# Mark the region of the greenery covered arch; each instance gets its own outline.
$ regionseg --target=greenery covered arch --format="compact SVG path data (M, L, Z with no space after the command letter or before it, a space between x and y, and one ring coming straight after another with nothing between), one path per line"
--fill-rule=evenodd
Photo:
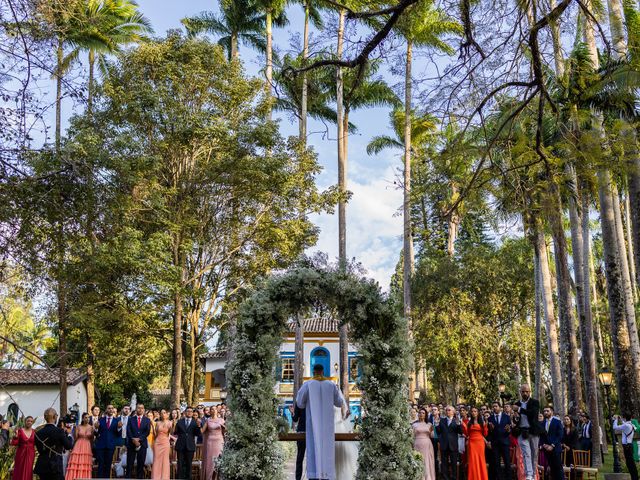
M283 453L278 441L275 414L275 377L273 373L279 347L286 330L286 323L292 316L309 308L319 301L335 309L341 322L349 324L351 342L357 345L364 362L360 387L363 392L363 407L366 414L363 420L359 459L358 479L412 480L418 478L422 468L413 451L407 404L408 392L408 373L411 368L411 345L408 339L407 324L391 301L383 296L377 283L349 273L328 269L301 267L271 278L241 305L234 342L233 354L227 366L227 386L232 417L228 424L228 436L220 465L224 480L278 480L283 478Z

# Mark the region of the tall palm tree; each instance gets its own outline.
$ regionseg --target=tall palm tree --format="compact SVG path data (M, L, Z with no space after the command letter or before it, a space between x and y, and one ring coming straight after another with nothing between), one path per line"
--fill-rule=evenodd
M219 16L211 12L203 12L196 16L184 18L182 22L191 36L203 33L220 36L218 43L226 49L230 60L239 58L239 44L247 45L262 53L266 52L266 42L264 37L265 21L265 16L254 9L251 0L222 0L220 4L221 12Z
M411 222L411 161L412 129L410 112L412 112L412 55L414 46L440 51L449 54L453 54L453 48L440 37L452 33L462 33L462 27L441 10L436 8L432 0L422 0L402 15L397 28L407 42L406 55L405 73L404 157L403 206L403 299L405 317L410 320L411 306L411 280L414 270L413 245Z

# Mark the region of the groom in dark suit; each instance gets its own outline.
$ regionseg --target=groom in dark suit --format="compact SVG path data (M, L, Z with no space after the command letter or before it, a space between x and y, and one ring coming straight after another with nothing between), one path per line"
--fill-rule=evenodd
M130 418L127 424L127 436L126 440L127 450L127 478L134 478L133 471L134 463L137 463L137 478L140 479L144 478L144 471L146 455L148 444L147 439L151 429L151 421L144 415L145 409L143 404L139 403L136 406L136 414Z
M195 438L200 432L200 425L199 421L193 419L193 407L187 407L184 418L180 419L177 423L175 429L175 433L177 437L175 448L177 455L177 478L185 480L191 480L192 465L194 453L196 449L196 442Z
M492 413L488 421L489 434L488 439L491 445L490 472L490 480L496 480L503 478L506 480L511 480L510 438L511 428L511 420L510 416L504 413L498 402L493 402L492 407ZM501 459L504 464L504 476L500 475L501 469Z
M97 474L98 478L109 478L111 471L112 462L115 449L122 437L121 433L122 423L120 417L114 417L114 409L113 405L108 405L106 409L106 415L98 419L94 424L94 428L96 433L95 447L95 454L98 464L98 469Z
M446 414L446 418L441 418L436 424L436 431L440 440L441 462L441 472L444 480L457 480L458 444L458 435L463 433L460 423L454 417L454 408L448 405L445 410Z

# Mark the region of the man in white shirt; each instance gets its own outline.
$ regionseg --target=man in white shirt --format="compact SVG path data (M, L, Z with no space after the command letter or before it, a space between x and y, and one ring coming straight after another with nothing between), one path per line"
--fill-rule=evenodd
M632 480L638 480L638 473L635 461L633 457L633 445L635 429L630 420L631 416L624 411L621 416L614 417L613 422L613 428L616 433L622 433L622 444L626 465Z
M130 416L131 411L131 407L129 405L125 405L122 409L121 413L122 431L122 438L126 440L127 432L127 427Z

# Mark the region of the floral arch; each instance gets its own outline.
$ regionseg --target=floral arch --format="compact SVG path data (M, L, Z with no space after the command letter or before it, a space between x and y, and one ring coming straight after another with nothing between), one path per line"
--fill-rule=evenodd
M408 374L411 368L410 343L407 337L407 324L389 299L384 297L376 283L350 273L306 267L301 267L271 278L241 305L232 349L234 353L227 366L227 387L232 418L228 424L228 439L219 465L223 480L280 480L283 476L283 454L278 442L275 414L275 377L273 373L288 318L320 301L336 309L341 323L349 322L351 343L357 344L364 365L360 384L363 394L362 406L367 415L363 418L357 480L411 480L419 477L421 466L413 451L407 404L408 392Z

